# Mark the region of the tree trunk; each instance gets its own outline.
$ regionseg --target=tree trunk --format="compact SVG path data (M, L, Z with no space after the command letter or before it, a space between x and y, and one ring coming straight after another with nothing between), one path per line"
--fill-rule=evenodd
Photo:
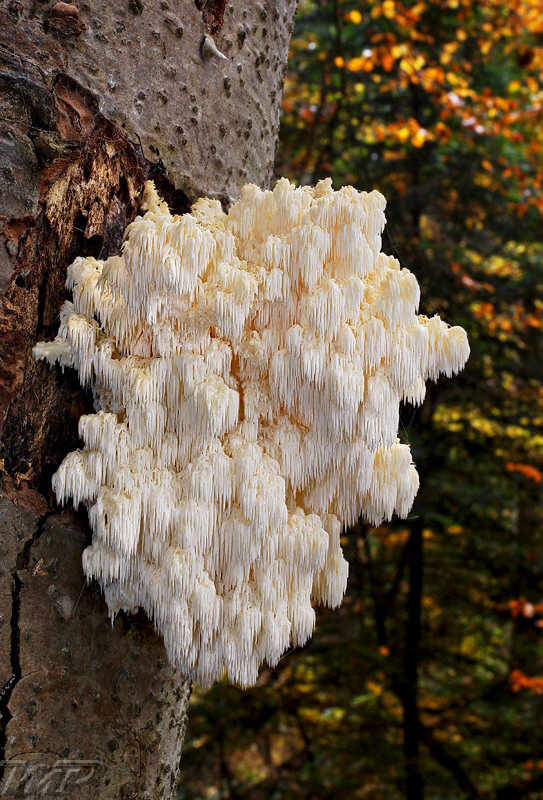
M405 648L403 682L401 697L404 709L403 727L404 731L404 753L406 764L406 800L423 800L423 781L420 769L420 755L419 750L421 725L419 711L418 696L423 580L423 517L415 519L411 530L409 544L409 588L407 602L407 616L405 632Z
M5 0L0 6L0 154L0 296L0 467L2 478L0 507L0 769L4 796L46 796L61 791L72 800L80 798L170 798L175 795L191 685L169 667L163 646L144 616L119 616L111 629L106 606L96 586L85 584L80 556L90 537L85 514L56 509L49 479L65 455L77 446L77 419L92 409L90 396L79 388L77 376L34 362L31 351L36 340L52 339L57 330L67 267L77 255L107 256L119 251L124 228L137 215L143 182L151 176L175 212L184 213L198 196L208 195L229 204L246 182L269 185L279 122L281 92L295 1L287 0L227 4L225 0L145 0L58 2L51 0Z

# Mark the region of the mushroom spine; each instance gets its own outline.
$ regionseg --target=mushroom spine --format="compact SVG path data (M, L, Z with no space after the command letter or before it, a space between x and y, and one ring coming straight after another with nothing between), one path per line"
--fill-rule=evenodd
M145 188L143 214L127 227L122 253L104 262L80 257L69 267L67 285L74 297L62 307L60 329L55 341L36 344L35 357L78 370L81 383L92 387L99 411L80 418L79 429L85 447L67 455L52 481L58 499L87 504L94 542L82 554L85 574L101 583L111 615L143 607L164 639L170 662L205 688L227 672L230 681L244 687L255 683L261 663L276 664L287 647L306 643L316 622L312 602L338 607L345 591L349 568L340 548L340 531L362 515L373 524L410 511L419 483L408 446L397 440L399 401L423 402L426 380L459 372L470 354L465 330L417 314L420 290L414 276L381 250L385 200L377 191L365 193L348 186L333 192L330 179L298 189L282 178L271 192L247 185L227 215L216 200L200 199L186 216L172 216L150 181Z

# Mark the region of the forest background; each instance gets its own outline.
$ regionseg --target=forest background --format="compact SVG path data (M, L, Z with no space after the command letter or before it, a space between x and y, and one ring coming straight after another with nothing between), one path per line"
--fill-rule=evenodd
M219 684L208 693L194 692L182 769L180 796L186 800L309 800L332 799L405 800L543 798L543 235L543 13L540 0L465 0L380 1L304 0L300 5L291 47L276 173L304 185L332 175L335 189L350 183L363 190L379 189L388 200L384 249L416 274L422 288L422 311L467 329L473 354L461 376L430 385L423 408L402 407L400 438L410 443L422 484L410 517L373 529L361 523L344 534L343 547L350 564L349 590L341 610L319 612L316 632L309 646L286 655L275 670L265 671L251 692Z

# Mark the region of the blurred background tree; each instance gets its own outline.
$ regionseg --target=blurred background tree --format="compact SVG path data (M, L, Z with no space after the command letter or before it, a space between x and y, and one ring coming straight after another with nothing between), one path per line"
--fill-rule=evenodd
M543 285L542 244L543 180L543 9L539 0L445 0L364 2L307 0L301 3L291 48L276 172L304 185L332 175L336 189L345 184L382 191L388 202L384 249L415 273L423 289L422 311L466 327L473 350L467 369L457 379L430 385L423 408L402 407L400 437L410 442L422 485L410 518L372 529L361 523L342 537L351 572L348 594L339 612L320 612L315 637L305 649L285 655L277 670L264 672L257 687L247 693L222 685L194 696L184 758L182 797L245 800L352 798L405 800L543 798Z

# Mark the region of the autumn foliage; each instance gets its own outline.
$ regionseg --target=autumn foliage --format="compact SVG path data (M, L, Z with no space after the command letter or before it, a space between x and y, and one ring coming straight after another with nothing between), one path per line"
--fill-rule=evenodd
M332 0L302 0L293 36L276 172L304 185L332 175L335 187L350 183L361 189L378 189L389 199L383 247L415 273L423 289L422 311L466 327L473 352L460 380L433 385L422 409L403 407L400 437L410 442L421 476L421 489L410 519L371 529L358 525L343 534L343 545L351 570L347 601L339 612L322 614L311 646L284 657L276 671L264 673L257 688L246 695L224 686L194 700L185 765L184 798L322 798L535 800L543 796L543 7L540 0L430 0L420 2Z

